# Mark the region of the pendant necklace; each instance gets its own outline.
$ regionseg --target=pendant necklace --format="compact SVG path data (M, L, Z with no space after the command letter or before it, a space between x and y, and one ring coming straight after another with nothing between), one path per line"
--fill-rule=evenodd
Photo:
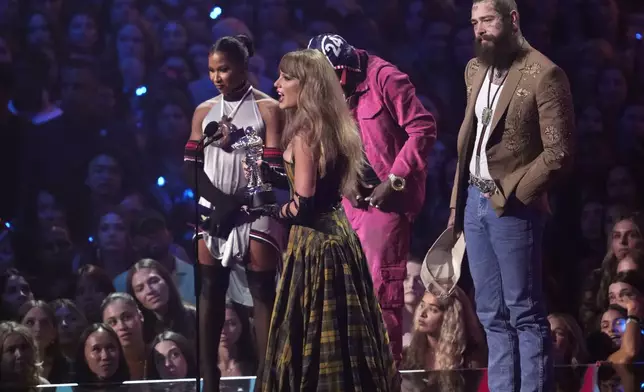
M491 101L490 100L490 93L492 85L492 81L494 72L494 68L489 68L490 71L489 76L487 98L487 106L483 108L481 115L482 126L483 125L481 134L476 151L475 176L480 178L480 165L481 161L480 157L482 152L483 144L484 137L487 129L491 121L493 112L492 107L496 99L497 95L501 89L509 73L509 70L504 76Z
M496 99L498 94L502 87L509 73L507 72L493 96L491 102L490 99L491 89L493 76L494 72L494 69L491 69L489 77L487 97L487 106L483 108L481 118L483 126L486 127L490 124L492 117L493 112L492 107Z
M221 105L221 118L217 132L225 137L234 129L232 122L235 116L243 103L252 91L253 89L252 85L251 85L234 108L232 112L228 115L225 114L225 100L222 94Z
M234 108L230 115L226 116L224 113L225 100L224 99L222 95L221 115L222 117L222 122L228 123L232 122L232 121L240 108L241 105L246 99L253 89L252 84L248 89Z

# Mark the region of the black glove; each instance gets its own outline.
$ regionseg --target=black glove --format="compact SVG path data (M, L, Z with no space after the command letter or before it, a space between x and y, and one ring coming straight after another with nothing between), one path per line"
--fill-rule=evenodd
M272 167L266 162L262 161L260 165L260 169L262 178L267 182L271 184L274 188L286 190L290 189L289 183L287 175L283 171L276 169Z
M226 197L219 197L213 209L206 208L202 206L198 207L202 210L201 217L201 225L203 229L207 230L210 235L220 238L227 238L232 230L235 226L237 216L240 211L242 206L248 204L249 199L245 192L245 189L241 189L239 193L234 195L226 195Z
M267 204L257 207L247 207L245 210L249 215L264 216L279 218L282 206L278 204Z

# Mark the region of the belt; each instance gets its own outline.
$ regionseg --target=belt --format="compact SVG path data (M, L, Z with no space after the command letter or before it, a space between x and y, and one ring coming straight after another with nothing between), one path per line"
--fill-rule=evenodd
M479 178L470 173L469 184L475 187L482 193L491 194L495 192L497 188L496 183L492 180L490 180Z

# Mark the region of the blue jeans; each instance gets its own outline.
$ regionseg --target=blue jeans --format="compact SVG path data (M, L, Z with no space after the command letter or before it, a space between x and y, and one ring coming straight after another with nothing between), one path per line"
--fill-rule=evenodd
M548 392L554 390L553 369L551 354L551 338L542 289L542 274L541 249L545 217L543 213L525 205L513 198L509 199L503 216L497 216L490 203L475 187L470 186L464 214L464 232L470 270L474 285L477 314L486 332L489 351L488 366L488 381L490 392Z

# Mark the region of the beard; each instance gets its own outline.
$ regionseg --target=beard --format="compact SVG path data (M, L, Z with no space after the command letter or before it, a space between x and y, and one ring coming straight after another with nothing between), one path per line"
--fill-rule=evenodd
M509 67L514 60L519 49L517 40L512 31L511 24L504 24L502 31L498 36L489 35L485 35L481 37L476 37L475 42L475 52L476 56L484 65L505 68Z

